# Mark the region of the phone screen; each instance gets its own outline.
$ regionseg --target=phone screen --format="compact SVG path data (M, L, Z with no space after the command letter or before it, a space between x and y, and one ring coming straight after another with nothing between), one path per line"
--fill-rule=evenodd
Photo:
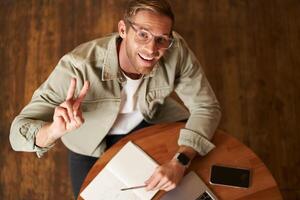
M248 169L243 169L230 167L215 165L213 165L211 170L211 174L210 181L212 184L218 184L231 186L248 188L250 184L250 170Z

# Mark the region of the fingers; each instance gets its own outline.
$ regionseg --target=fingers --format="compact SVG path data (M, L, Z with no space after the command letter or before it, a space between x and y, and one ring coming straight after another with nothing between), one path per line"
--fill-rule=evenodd
M163 190L168 191L175 188L176 186L177 185L166 177L156 176L157 177L153 178L151 182L150 181L148 186L147 184L146 190Z
M67 109L68 114L69 118L73 121L74 119L74 115L73 106L71 102L71 100L67 100L69 101L66 101L61 104L61 107L63 107Z
M66 101L73 99L76 87L76 79L74 78L72 78L70 84L67 94Z
M66 123L67 122L70 123L71 121L67 111L65 108L59 106L55 108L54 117L55 118L57 118L62 117Z
M168 186L172 184L172 182L166 177L161 177L159 181L158 179L158 183L155 187L154 190L157 190L162 189L166 187L166 184Z
M152 190L163 190L167 191L171 190L175 188L182 178L184 174L185 168L176 163L174 164L172 160L171 161L156 168L155 172L153 174L145 183L147 185L146 189L147 191Z
M76 115L80 107L81 103L85 97L88 91L90 86L89 81L85 81L83 86L78 96L74 102L74 96L76 88L76 79L74 78L72 78L70 84L67 94L66 101L62 104L65 104L67 107L69 113L69 117L70 116L72 120L73 118L73 113ZM72 110L69 104L65 102L71 102L72 104Z
M145 183L147 185L146 190L157 190L167 188L172 185L173 186L175 187L176 186L167 175L163 171L159 166L154 173Z
M82 113L80 112L76 115L75 116L72 110L72 106L68 103L64 102L63 107L61 106L59 106L55 108L54 117L54 121L59 121L60 123L62 118L64 122L63 125L61 124L60 126L64 126L59 128L62 129L65 127L66 131L69 131L74 129L75 128L79 128L84 122L84 120L82 116ZM70 116L71 114L72 116L72 117Z
M156 176L156 177L151 180L150 181L148 185L146 182L147 186L146 189L147 191L154 190L163 190L168 191L174 189L176 186L177 185L166 177L164 177Z
M81 103L85 97L88 91L90 86L89 81L85 81L85 82L82 89L81 90L77 98L74 103L73 108L75 112L75 114L76 114L81 104Z
M75 115L74 119L76 123L76 128L79 128L84 122L84 120L81 114L82 113L77 113L79 114Z
M156 187L159 182L160 179L157 175L156 177L156 173L155 173L149 178L151 179L149 179L145 182L147 186L146 189L147 191L152 190Z
M161 188L162 189L160 190L169 191L175 188L176 186L176 184L170 182L170 183L167 184Z

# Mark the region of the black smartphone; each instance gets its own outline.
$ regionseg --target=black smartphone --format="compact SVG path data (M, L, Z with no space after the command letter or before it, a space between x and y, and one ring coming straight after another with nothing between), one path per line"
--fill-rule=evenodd
M238 168L226 166L218 165L214 165L211 167L210 182L212 184L222 185L229 186L245 188L249 188L250 184L250 180L251 170L249 169Z

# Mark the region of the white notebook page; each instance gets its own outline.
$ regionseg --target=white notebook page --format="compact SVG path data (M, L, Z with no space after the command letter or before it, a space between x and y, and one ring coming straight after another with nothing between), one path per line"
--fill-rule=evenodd
M151 158L141 149L137 146L131 142L128 142L110 161L104 168L85 189L80 195L86 200L94 200L107 199L111 200L118 199L130 199L134 200L136 199L149 200L155 195L157 191L151 191L147 192L145 188L123 191L119 190L122 188L143 185L144 183L153 173L158 164Z

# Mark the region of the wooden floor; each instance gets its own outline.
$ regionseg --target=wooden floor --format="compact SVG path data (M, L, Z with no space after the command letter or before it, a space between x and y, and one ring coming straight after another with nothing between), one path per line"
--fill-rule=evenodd
M300 138L299 133L300 91L300 0L171 0L176 16L175 29L184 37L199 59L223 108L223 116L220 127L235 136L249 146L267 165L277 181L285 199L300 200ZM1 75L0 92L0 199L72 199L67 163L67 150L60 142L43 158L39 159L32 153L13 152L8 141L10 124L13 119L30 99L34 90L45 80L55 66L60 57L81 43L99 37L116 30L118 20L122 17L122 6L126 0L33 0L0 0L0 71Z

